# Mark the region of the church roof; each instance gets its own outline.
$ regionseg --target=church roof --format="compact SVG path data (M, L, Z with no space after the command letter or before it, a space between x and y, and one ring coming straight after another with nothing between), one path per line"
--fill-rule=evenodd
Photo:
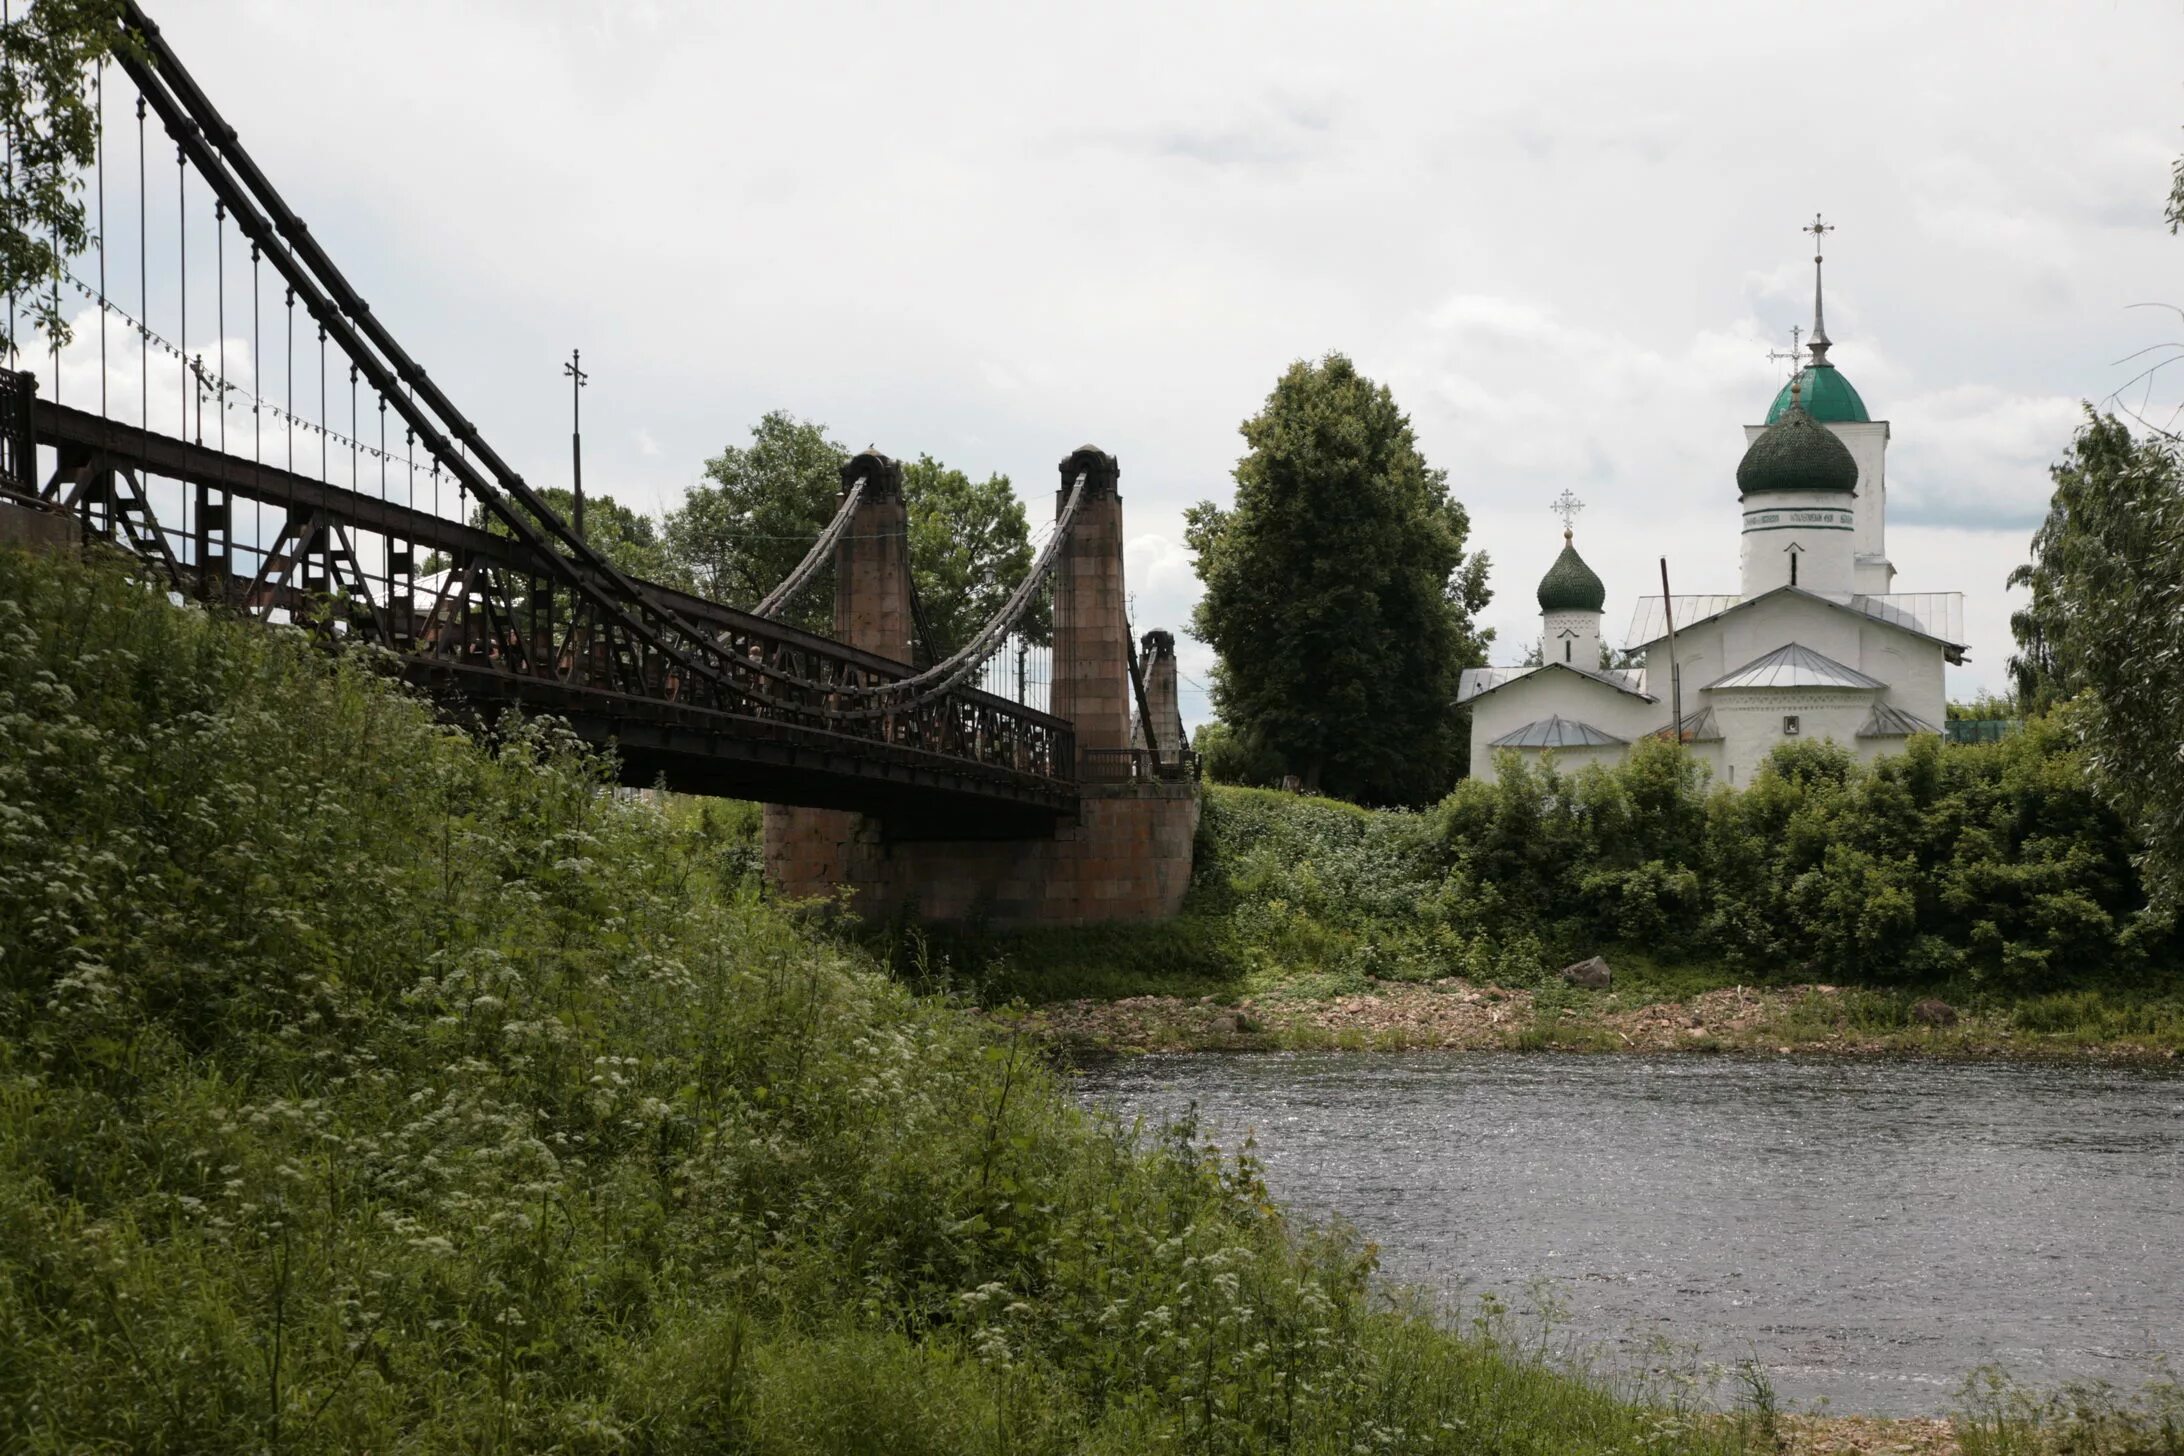
M1858 731L1858 737L1905 737L1921 733L1935 733L1939 731L1935 726L1916 716L1886 703L1876 703L1867 721Z
M1708 705L1696 712L1685 716L1681 725L1681 741L1686 743L1721 741L1723 737L1712 706ZM1665 725L1648 736L1666 741L1676 741L1678 736L1673 725Z
M1526 667L1465 669L1460 676L1456 701L1460 704L1502 689L1516 682L1551 672L1569 673L1650 702L1658 700L1645 690L1647 673L1639 669L1589 669L1570 664L1551 661L1543 665Z
M1602 581L1576 552L1566 530L1564 548L1539 583L1536 596L1542 612L1567 611L1601 612L1604 606L1606 593Z
M1676 595L1672 600L1678 634L1733 611L1748 608L1784 592L1801 596L1884 623L1906 633L1942 644L1948 661L1962 664L1966 647L1962 640L1962 593L1874 594L1817 593L1802 587L1785 585L1749 598L1732 595ZM1639 598L1625 643L1626 650L1637 651L1659 643L1667 636L1661 596Z
M1574 747L1619 746L1628 742L1589 724L1552 715L1548 718L1528 723L1490 742L1489 747L1544 749Z
M1847 447L1803 407L1795 402L1753 440L1737 468L1736 477L1741 495L1780 492L1854 493L1858 480L1858 465Z
M1786 382L1775 397L1766 415L1766 423L1773 424L1789 411L1795 397L1800 399L1804 408L1815 420L1825 423L1867 423L1871 421L1866 406L1857 391L1834 365L1807 365L1792 382Z
M1702 690L1739 689L1825 688L1880 689L1887 684L1796 643L1791 642L1705 685Z

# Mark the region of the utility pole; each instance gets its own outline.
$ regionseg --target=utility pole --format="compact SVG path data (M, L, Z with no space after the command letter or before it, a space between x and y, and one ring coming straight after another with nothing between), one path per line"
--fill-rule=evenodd
M1683 716L1681 709L1680 674L1675 655L1675 637L1673 619L1673 599L1670 593L1668 568L1665 556L1660 559L1663 593L1664 619L1667 631L1666 639L1671 683L1672 711L1671 738L1680 747L1684 741Z
M580 391L588 382L588 374L580 369L580 351L572 349L571 360L564 365L564 376L572 379L572 440L573 528L579 540L585 539L580 416Z

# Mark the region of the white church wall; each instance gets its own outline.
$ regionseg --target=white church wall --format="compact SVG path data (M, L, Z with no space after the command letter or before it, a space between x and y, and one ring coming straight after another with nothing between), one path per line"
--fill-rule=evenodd
M1859 469L1855 512L1858 518L1855 539L1858 553L1885 556L1886 483L1885 478L1885 454L1890 431L1886 421L1866 422L1833 422L1826 425L1849 449Z
M1856 733L1867 717L1874 694L1865 690L1802 690L1778 692L1728 689L1708 696L1722 735L1723 781L1737 788L1745 787L1774 748L1786 742L1831 740L1859 754L1862 745ZM1798 733L1786 733L1786 718L1796 717Z
M1793 641L1851 667L1859 665L1861 624L1859 617L1821 601L1786 593L1727 613L1720 620L1723 633L1724 667L1715 677L1731 672Z
M1717 620L1677 632L1675 657L1682 683L1684 712L1687 717L1699 710L1698 690L1740 663L1724 663L1721 622ZM1656 645L1648 653L1645 660L1649 689L1661 699L1663 724L1667 723L1672 685L1669 658L1665 645Z
M1616 737L1630 741L1667 724L1667 704L1653 702L1572 673L1544 669L1472 701L1472 774L1491 783L1495 776L1491 742L1528 723L1554 715L1588 724Z
M1597 669L1599 664L1601 613L1580 611L1556 611L1542 614L1543 632L1542 651L1544 661L1560 662L1590 670Z
M1945 651L1938 643L1910 636L1874 622L1861 627L1860 669L1888 683L1886 701L1939 727L1946 717Z
M1766 492L1743 498L1740 555L1742 594L1749 598L1788 584L1817 592L1850 592L1855 580L1856 500L1831 491Z

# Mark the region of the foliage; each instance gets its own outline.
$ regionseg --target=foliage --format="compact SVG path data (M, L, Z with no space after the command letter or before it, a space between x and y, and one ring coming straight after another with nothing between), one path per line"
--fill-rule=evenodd
M71 335L58 303L60 274L66 258L82 252L94 242L81 196L81 174L93 163L97 142L97 110L86 76L122 43L120 0L39 0L24 4L0 32L0 125L5 127L9 152L8 185L0 195L0 286L21 309L0 331L0 348L33 352L21 336L10 337L5 329L43 330L54 348L67 343Z
M1228 510L1203 501L1186 513L1186 537L1205 588L1192 630L1220 653L1211 693L1220 718L1274 753L1310 787L1355 800L1420 804L1443 793L1463 765L1464 725L1450 710L1460 669L1483 663L1486 637L1473 620L1489 599L1484 554L1464 552L1469 516L1450 495L1445 472L1428 466L1389 390L1365 378L1339 353L1314 364L1298 361L1281 377L1260 412L1240 427L1249 448L1236 467L1236 502Z
M626 575L657 582L668 574L668 559L658 524L651 517L622 505L608 494L590 493L585 498L585 541ZM560 487L548 487L537 491L549 508L573 528L575 517L573 492ZM474 513L473 523L496 534L509 534L508 528L481 510Z
M1861 768L1836 744L1804 743L1780 747L1745 790L1705 789L1690 759L1670 744L1641 743L1624 764L1569 774L1509 757L1497 782L1463 784L1439 812L1448 865L1447 902L1461 927L1507 934L1526 927L1561 954L1616 940L1721 960L1761 974L1779 970L1885 982L1970 974L2033 986L2076 972L2144 967L2149 951L2170 942L2170 918L2150 909L2131 862L2132 834L2094 791L2072 722L2062 716L2031 721L2024 732L1990 745L1951 747L1928 735L1911 739L1906 751Z
M760 601L792 572L835 514L841 485L839 473L850 452L828 437L824 426L771 410L752 428L749 446L729 446L705 465L705 480L690 489L681 505L666 515L661 533L674 582L715 601L747 607ZM830 568L781 615L793 625L824 631L832 621Z
M1338 1231L1293 1230L1272 1207L1251 1159L1207 1150L1187 1126L1145 1139L1076 1112L1024 1039L895 985L758 900L687 812L612 793L603 763L547 724L507 724L491 752L446 728L359 655L327 657L296 635L180 608L114 569L0 551L0 1439L8 1451L1125 1452L1730 1450L1726 1427L1629 1406L1487 1336L1466 1338L1370 1296L1371 1250Z
M1007 476L995 474L979 484L961 472L923 455L903 468L903 490L908 517L913 580L937 641L934 650L943 655L963 647L1004 605L1030 569L1033 557L1026 513ZM1051 626L1043 617L1026 623L1029 640L1043 641Z
M1275 787L1281 780L1285 771L1279 756L1224 722L1213 720L1200 725L1193 735L1193 749L1200 762L1203 776L1214 783L1260 787Z
M660 581L668 574L668 564L658 526L650 517L625 507L610 496L591 493L585 500L585 539L623 573L643 580ZM574 492L562 487L547 487L536 491L551 511L574 529ZM471 508L470 525L507 538L515 533L500 517L481 504ZM444 554L434 552L419 565L422 575L446 570L452 563Z
M2016 719L2019 715L2020 704L2018 698L1982 691L1969 700L1951 700L1946 705L1945 714L1947 721L1996 721Z
M2085 424L2052 474L2056 486L2049 512L2033 539L2033 561L2011 578L2033 589L2032 605L2019 615L2037 614L2040 670L2033 683L2047 695L2081 694L2087 763L2110 802L2133 822L2145 845L2147 882L2157 897L2173 906L2184 900L2184 727L2176 706L2184 700L2184 465L2178 441L2165 437L2137 438L2120 420L2088 411Z
M1046 1000L1083 996L1110 997L1155 993L1221 996L1277 992L1321 995L1365 990L1375 979L1423 980L1467 972L1485 977L1501 968L1446 935L1435 910L1441 882L1431 816L1409 811L1371 811L1337 800L1255 788L1215 787L1204 795L1191 889L1181 918L1166 923L944 938L939 943L971 987L988 1000L1015 995Z
M1743 791L1708 786L1689 755L1647 740L1624 763L1569 772L1509 755L1496 781L1467 780L1432 812L1371 811L1293 794L1217 786L1206 791L1193 884L1182 919L1164 926L1063 933L1029 932L949 949L983 993L1037 997L1328 995L1366 990L1373 982L1463 977L1475 983L1556 988L1561 965L1607 950L1621 987L1645 999L1676 999L1719 986L1822 979L1874 986L1898 1028L1913 1001L1937 988L2029 1018L2019 1030L2070 1043L2176 1038L2184 1010L2168 973L2181 946L2172 915L2149 904L2133 862L2134 835L2091 784L2068 711L1993 743L1953 746L1923 735L1900 754L1862 768L1833 743L1785 744Z
M1953 1421L1964 1456L2184 1456L2184 1387L2172 1377L2159 1378L2132 1396L2105 1382L2071 1382L2052 1392L2039 1395L2013 1383L1998 1368L1986 1367L1970 1375L1959 1395L1963 1406Z
M677 584L726 604L754 605L790 574L836 514L848 450L828 437L825 426L773 410L752 428L749 447L729 447L705 466L706 481L689 490L682 505L668 513L661 532L668 576ZM943 652L960 647L1003 605L1029 568L1032 558L1026 514L1006 475L992 475L982 484L926 455L902 470L913 583ZM832 630L831 565L782 614L784 621L813 630ZM1047 628L1043 620L1029 623L1034 641Z

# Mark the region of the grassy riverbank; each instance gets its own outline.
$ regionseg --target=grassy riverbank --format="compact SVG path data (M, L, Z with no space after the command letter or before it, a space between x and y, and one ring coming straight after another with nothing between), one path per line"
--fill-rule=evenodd
M721 845L722 824L605 794L597 760L547 729L515 729L492 753L441 726L358 657L333 661L300 638L180 610L119 573L0 552L0 1446L12 1451L393 1450L736 1452L1748 1451L1755 1427L1561 1374L1545 1353L1489 1330L1454 1331L1373 1289L1371 1248L1343 1232L1295 1227L1275 1209L1251 1164L1202 1152L1182 1129L1138 1138L1074 1110L1026 1039L891 982L868 961L761 904Z
M1822 747L1791 752L1745 795L1706 794L1659 749L1614 774L1516 774L1497 785L1470 784L1434 812L1382 812L1262 790L1208 787L1195 881L1183 917L1169 924L1000 934L935 929L888 946L911 980L952 986L991 1006L1021 999L1050 1031L1077 1045L1116 1047L1469 1047L1890 1052L1950 1055L2098 1055L2167 1059L2184 1050L2184 978L2175 924L2139 891L2126 830L2092 798L2063 724L2041 724L2009 742L1957 749L1930 743L1898 762L1863 771ZM1563 986L1559 967L1597 953L1616 970L1607 992Z

